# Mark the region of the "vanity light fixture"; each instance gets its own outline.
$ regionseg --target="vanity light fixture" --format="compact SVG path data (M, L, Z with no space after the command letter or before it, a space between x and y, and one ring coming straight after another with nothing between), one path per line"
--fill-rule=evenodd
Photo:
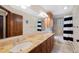
M44 17L42 18L47 18L49 16L44 12L40 12L39 16Z
M67 10L68 8L68 6L64 6L64 10Z
M27 9L25 8L32 6L30 5L19 5L17 6L23 9Z
M28 7L24 5L19 6L23 9L26 9Z

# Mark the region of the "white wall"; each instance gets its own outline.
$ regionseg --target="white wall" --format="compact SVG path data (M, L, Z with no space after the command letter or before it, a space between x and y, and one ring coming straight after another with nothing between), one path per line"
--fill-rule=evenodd
M62 35L63 33L63 18L55 18L54 21L54 30L56 35Z
M74 33L73 38L74 36L74 41L78 42L75 40L79 40L79 6L74 6L73 13L73 24L74 28L73 29Z

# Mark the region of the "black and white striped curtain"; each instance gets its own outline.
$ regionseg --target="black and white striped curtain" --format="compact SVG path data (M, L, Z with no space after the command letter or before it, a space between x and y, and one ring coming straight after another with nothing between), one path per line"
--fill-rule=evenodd
M42 31L42 21L40 20L38 20L37 25L37 31Z
M65 17L64 20L63 33L63 39L69 41L73 41L73 21L72 16L68 17Z

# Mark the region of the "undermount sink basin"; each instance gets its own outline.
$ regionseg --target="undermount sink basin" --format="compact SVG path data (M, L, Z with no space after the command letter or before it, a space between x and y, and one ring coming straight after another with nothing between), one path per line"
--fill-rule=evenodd
M24 42L18 45L17 45L10 50L10 52L18 53L23 52L24 47L26 49L32 46L32 42L28 41L26 42Z

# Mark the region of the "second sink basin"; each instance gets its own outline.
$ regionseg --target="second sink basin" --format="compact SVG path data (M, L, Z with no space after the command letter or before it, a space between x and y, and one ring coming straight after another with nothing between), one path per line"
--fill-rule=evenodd
M18 45L17 45L10 50L10 52L17 53L23 52L24 47L26 49L32 46L32 42L28 41L26 42L24 42Z

